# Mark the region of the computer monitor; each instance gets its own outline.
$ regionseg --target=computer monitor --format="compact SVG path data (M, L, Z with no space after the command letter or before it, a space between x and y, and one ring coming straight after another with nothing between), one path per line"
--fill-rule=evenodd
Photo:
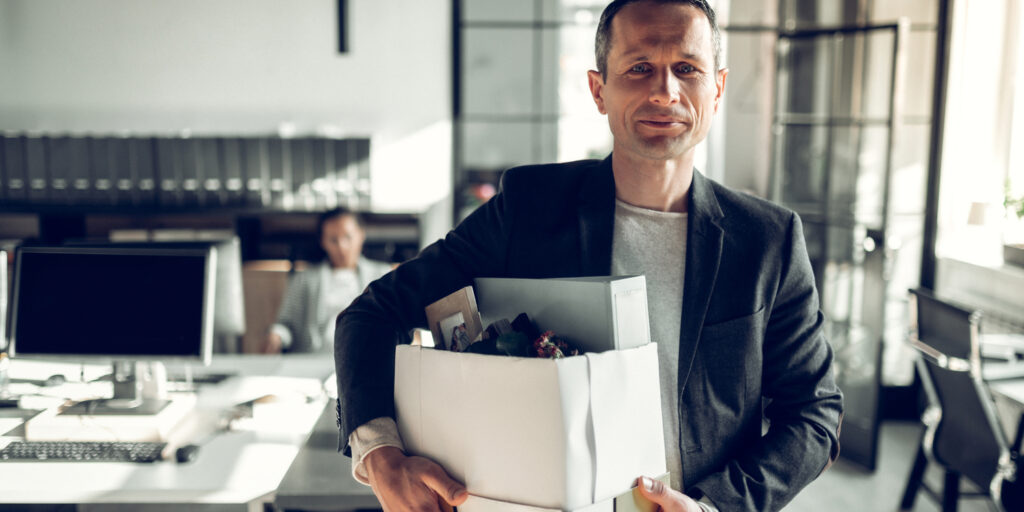
M69 241L66 245L75 245L95 247L159 248L202 248L215 247L217 254L214 287L213 353L241 353L241 338L245 331L246 324L245 320L240 241L237 236L222 239L208 240L164 240L142 241L112 241L78 240Z
M7 262L8 264L8 252L0 248L0 352L6 351L7 347L7 307L9 294L7 282L8 278Z
M139 407L142 414L149 409L163 407L158 403L144 404L140 385L130 363L140 361L190 360L207 364L211 357L213 330L214 283L216 278L217 250L213 247L156 247L22 246L15 251L10 333L11 356L113 363L114 401L103 404L112 407Z

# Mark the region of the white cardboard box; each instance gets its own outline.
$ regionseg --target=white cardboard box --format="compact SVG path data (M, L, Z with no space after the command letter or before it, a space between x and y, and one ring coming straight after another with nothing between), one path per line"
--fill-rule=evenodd
M520 313L526 312L541 330L552 330L588 352L602 352L607 350L637 347L650 342L645 276L598 276L593 277L543 279L477 278L474 283L475 294L484 325L503 318L511 321Z
M396 347L395 395L398 427L406 449L437 461L455 478L465 483L470 494L494 500L557 510L576 510L603 502L631 488L640 475L663 475L665 466L656 344L650 343L640 347L557 359L536 359L456 353L406 345Z
M613 498L605 500L573 510L568 512L657 512L658 505L644 498L638 489L635 487ZM465 502L457 507L458 512L566 512L560 509L538 507L506 502L470 495ZM658 476L650 477L663 481L666 485L670 482L668 472Z

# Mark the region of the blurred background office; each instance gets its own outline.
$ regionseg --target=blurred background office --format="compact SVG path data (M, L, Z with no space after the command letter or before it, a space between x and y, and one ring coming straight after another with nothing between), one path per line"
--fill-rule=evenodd
M612 145L607 125L591 101L584 71L593 68L593 33L605 0L310 0L299 3L267 0L78 0L0 0L0 237L7 248L32 239L53 242L87 239L238 239L246 323L234 350L258 353L282 299L289 272L316 258L316 213L339 205L360 212L366 221L365 256L394 264L409 258L494 194L501 171L517 164L605 157ZM1024 68L1024 8L1014 0L714 0L724 35L725 62L730 71L725 104L699 154L697 168L715 180L786 205L800 212L847 404L840 477L851 499L892 509L915 453L923 398L907 338L911 314L907 289L922 286L985 312L985 332L1024 333ZM867 494L857 485L882 486Z

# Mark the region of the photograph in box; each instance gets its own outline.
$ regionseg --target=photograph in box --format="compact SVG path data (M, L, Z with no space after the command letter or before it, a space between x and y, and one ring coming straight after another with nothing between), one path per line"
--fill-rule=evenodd
M460 324L465 326L465 336L470 341L474 340L483 330L473 287L464 287L427 306L425 312L429 328L436 347L446 350L450 350L450 341L453 333L452 329ZM454 319L461 315L461 319L453 324Z

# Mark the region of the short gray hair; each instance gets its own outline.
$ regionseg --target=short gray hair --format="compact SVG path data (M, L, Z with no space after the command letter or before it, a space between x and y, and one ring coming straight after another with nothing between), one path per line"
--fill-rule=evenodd
M613 19L622 8L630 4L646 0L614 0L603 10L598 26L595 39L595 51L597 68L603 79L607 79L607 59L611 44L611 24ZM712 31L712 44L714 56L715 71L721 70L721 33L715 13L706 0L649 0L658 3L676 3L694 6L702 11L709 21Z

